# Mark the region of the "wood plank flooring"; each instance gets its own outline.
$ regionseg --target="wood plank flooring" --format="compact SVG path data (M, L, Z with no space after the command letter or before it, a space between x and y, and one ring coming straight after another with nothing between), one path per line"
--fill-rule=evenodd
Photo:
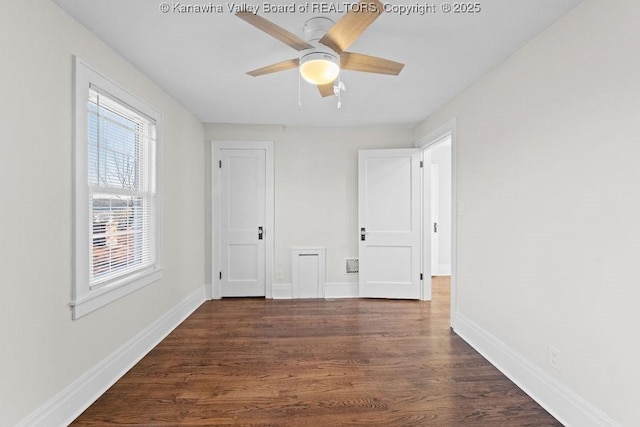
M295 300L227 299L206 302L75 421L75 426L129 425L135 426L426 426L562 426L557 421L449 329L449 281L441 278L434 280L434 297L432 302L346 299L336 300Z

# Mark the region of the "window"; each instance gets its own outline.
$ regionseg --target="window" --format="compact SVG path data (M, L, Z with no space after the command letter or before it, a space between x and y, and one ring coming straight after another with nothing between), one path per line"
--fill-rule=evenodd
M161 114L149 106L76 59L75 128L75 259L76 263L72 306L75 319L156 280L161 277L159 242L160 219L159 210L161 194L157 179L160 155L159 130L161 126Z

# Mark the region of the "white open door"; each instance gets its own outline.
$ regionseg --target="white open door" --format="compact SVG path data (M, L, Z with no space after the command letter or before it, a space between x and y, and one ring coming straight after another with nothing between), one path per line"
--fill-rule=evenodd
M360 264L359 279L359 293L360 297L415 299L421 299L420 267L421 263L421 210L420 149L387 149L385 150L359 150L358 188L359 194L359 228L360 232L359 251Z
M222 297L245 296L265 296L265 275L266 271L265 254L265 233L273 231L266 229L265 199L266 195L265 170L265 149L231 149L222 148L219 154L220 190L220 249L220 268L219 277Z

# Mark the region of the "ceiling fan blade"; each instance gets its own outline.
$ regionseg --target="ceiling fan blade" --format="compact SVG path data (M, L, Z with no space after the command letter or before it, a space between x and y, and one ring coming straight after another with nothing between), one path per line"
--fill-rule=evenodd
M299 59L295 58L266 66L246 73L254 77L286 70L298 67L299 63Z
M333 82L326 84L317 86L321 96L324 97L333 96L334 94L334 82Z
M329 29L319 42L340 54L346 50L366 29L370 24L376 20L383 10L383 4L378 0L362 0L356 5L352 5L348 12L334 25Z
M262 17L250 12L239 12L235 15L252 25L268 34L291 47L299 51L313 48L314 46L306 42L296 35Z
M357 53L347 52L343 52L340 56L340 63L341 69L391 75L398 75L403 68L404 64L382 58Z

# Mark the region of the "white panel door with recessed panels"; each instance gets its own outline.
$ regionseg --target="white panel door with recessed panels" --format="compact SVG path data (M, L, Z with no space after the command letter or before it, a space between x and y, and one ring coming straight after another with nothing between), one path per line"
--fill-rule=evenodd
M359 284L359 293L360 297L415 299L421 299L420 262L421 258L421 212L420 151L416 149L388 149L384 150L359 150L358 188L359 196L359 255L360 259Z
M269 188L273 187L269 177L268 158L271 154L268 148L262 148L260 143L221 143L214 143L213 181L214 185L214 260L213 297L246 297L269 296L268 278L272 235L272 219L269 214L269 207L272 202Z

